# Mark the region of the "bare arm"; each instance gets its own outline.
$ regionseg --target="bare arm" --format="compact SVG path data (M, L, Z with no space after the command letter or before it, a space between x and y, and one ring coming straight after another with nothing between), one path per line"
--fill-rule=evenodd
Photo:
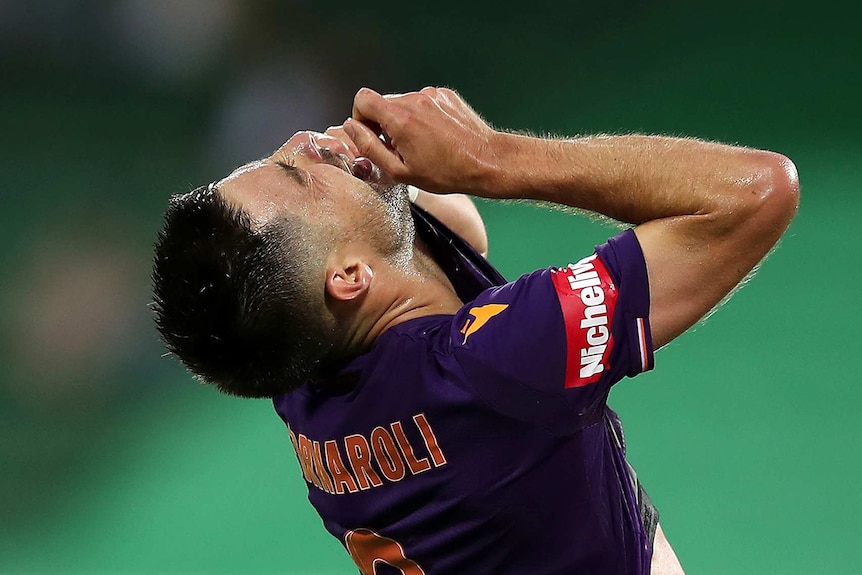
M656 347L666 344L702 317L738 284L768 252L789 224L797 209L799 188L795 167L787 158L778 154L687 139L640 136L608 136L549 141L494 131L452 90L427 88L418 93L385 98L368 89L358 92L354 104L354 119L346 126L360 150L396 178L442 194L457 189L488 198L530 198L591 210L634 225L645 256L650 279L652 335ZM385 132L391 144L383 144L375 132Z

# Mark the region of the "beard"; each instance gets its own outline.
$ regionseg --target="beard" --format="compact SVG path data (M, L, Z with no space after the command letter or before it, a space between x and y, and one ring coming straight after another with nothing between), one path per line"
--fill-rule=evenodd
M370 185L383 205L377 207L381 216L373 223L369 230L372 240L381 253L394 264L405 263L412 258L413 246L415 235L415 227L410 209L410 205L408 187L403 184L394 184L372 183Z
M369 184L372 188L386 205L388 214L388 219L395 221L402 220L406 218L411 220L409 205L409 195L408 186L404 184L384 184Z

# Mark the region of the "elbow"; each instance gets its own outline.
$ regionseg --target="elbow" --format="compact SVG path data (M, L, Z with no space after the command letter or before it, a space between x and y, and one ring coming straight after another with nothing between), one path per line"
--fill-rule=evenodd
M764 194L763 204L768 206L768 211L782 227L782 231L788 226L798 211L800 194L800 187L798 174L795 164L787 157L777 153L767 152L769 174L769 185Z
M798 211L800 191L798 174L794 163L784 155L772 152L758 151L753 154L753 163L749 168L747 176L741 179L730 205L726 206L735 217L730 217L734 226L743 222L760 231L760 235L774 243L789 225Z

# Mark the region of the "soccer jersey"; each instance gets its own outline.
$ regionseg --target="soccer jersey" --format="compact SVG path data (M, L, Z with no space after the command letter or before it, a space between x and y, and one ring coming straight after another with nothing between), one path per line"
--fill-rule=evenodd
M483 260L457 254L470 249L447 236L428 239L430 247L450 254L452 261L440 264L449 275L471 276L455 285L465 305L454 315L433 315L406 321L383 332L369 352L354 359L332 380L313 383L274 399L276 410L287 424L313 504L328 531L342 542L363 575L561 574L648 574L652 546L638 507L637 486L626 463L620 423L605 401L613 383L651 368L653 359L648 320L649 298L645 262L634 232L625 231L569 267L543 269L502 285L486 287L502 279Z

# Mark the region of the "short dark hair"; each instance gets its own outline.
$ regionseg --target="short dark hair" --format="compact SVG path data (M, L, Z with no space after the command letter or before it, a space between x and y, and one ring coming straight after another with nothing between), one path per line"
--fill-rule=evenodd
M246 397L272 397L293 389L320 374L333 347L333 323L326 312L322 281L317 288L314 281L318 265L313 258L315 251L308 226L296 217L282 216L260 229L253 229L247 214L224 199L212 184L171 199L156 245L152 277L156 325L168 348L199 378L228 394Z

